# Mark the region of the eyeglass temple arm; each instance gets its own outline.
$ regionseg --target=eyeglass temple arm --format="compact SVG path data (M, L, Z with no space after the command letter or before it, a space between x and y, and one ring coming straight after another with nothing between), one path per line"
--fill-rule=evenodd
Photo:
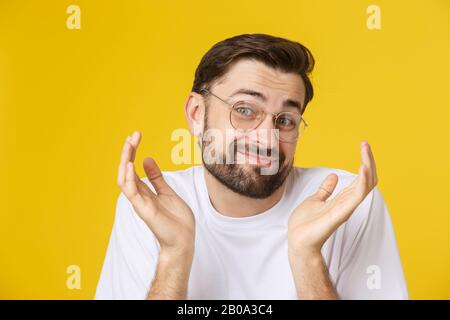
M217 96L213 93L207 89L205 88L204 88L199 91L202 92L202 91L212 95L213 96L230 106L231 106L230 103L229 103L221 98ZM303 121L305 125L305 127L308 127L308 125L302 114L300 114L302 122ZM272 114L274 114L273 112Z
M229 106L232 107L232 105L230 103L219 97L207 89L205 88L204 88L199 91L202 92L202 91L207 93L210 94L223 102Z

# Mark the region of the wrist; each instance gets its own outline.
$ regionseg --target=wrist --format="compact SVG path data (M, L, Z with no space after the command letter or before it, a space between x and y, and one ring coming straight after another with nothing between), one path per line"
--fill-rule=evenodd
M193 252L188 252L161 250L159 256L158 265L156 275L151 285L151 288L147 297L149 299L186 299L188 290L189 279L193 257Z
M159 263L170 267L174 267L178 266L180 267L184 267L191 264L193 259L194 252L194 248L184 248L182 249L161 249L159 256Z
M320 261L323 259L322 254L320 248L314 248L306 247L294 248L290 246L288 246L288 254L290 259L300 259L304 261L308 261L315 262Z
M173 252L165 251L161 251L159 256L158 267L158 276L164 280L169 279L175 283L180 287L187 288L189 278L193 259L193 253L189 252L183 253L177 252L175 255Z

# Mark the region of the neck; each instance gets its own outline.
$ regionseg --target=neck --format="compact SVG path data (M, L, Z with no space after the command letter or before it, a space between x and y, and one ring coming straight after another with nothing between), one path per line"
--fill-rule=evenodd
M241 195L231 190L219 181L205 169L204 172L206 184L210 200L214 208L220 213L226 216L235 217L247 217L256 215L269 209L279 202L283 194L287 179L283 183L272 195L264 199L255 199Z

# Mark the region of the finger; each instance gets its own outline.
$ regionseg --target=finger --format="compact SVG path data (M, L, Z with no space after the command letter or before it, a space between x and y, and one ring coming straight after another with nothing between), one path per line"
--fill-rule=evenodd
M166 183L158 166L154 160L153 158L147 157L146 159L145 157L143 164L146 175L150 182L154 187L157 193L160 194L169 194L173 193L173 191L170 186Z
M350 186L344 189L349 191L351 196L355 198L353 199L358 203L363 200L372 189L375 178L373 175L374 172L372 164L372 160L370 156L370 147L366 141L362 141L361 144L361 157L362 163L359 168L357 177L353 181Z
M377 172L376 168L376 164L373 153L372 148L369 144L369 154L371 161L372 171L373 171L372 175L374 179L373 182L373 186L376 186L378 182Z
M138 147L141 140L141 134L139 131L135 131L128 139L127 141L130 145L129 161L133 162L134 163L137 150ZM135 178L138 188L146 186L144 182L141 181L135 170L134 169Z
M150 198L151 200L155 199L156 193L140 178L139 177L135 171L135 179L138 190L138 191L144 199Z
M126 167L128 162L130 158L130 150L131 146L128 141L129 141L130 137L128 136L123 146L119 165L117 182L119 186L121 186L125 183L125 179Z
M336 186L338 181L338 177L336 174L332 173L327 176L319 188L313 196L313 198L317 199L318 200L324 201L330 197L334 190Z
M369 188L373 183L374 178L373 175L373 171L372 160L370 154L370 146L367 141L363 140L360 147L361 151L361 159L362 163L367 169L367 187Z
M126 165L125 184L122 191L123 191L125 195L130 201L134 207L138 210L143 210L145 206L145 202L140 193L137 186L134 169L134 166L132 162L128 162Z
M119 165L118 182L119 186L121 186L125 184L125 176L127 164L130 159L129 156L130 156L132 147L131 146L131 138L129 135L124 145L121 162ZM152 193L153 194L154 194L142 180L140 179L135 170L134 171L134 176L138 189L138 190L141 194L142 195L146 195L149 193L146 191L150 190L150 197Z
M129 141L132 147L131 155L130 157L130 161L134 162L137 149L141 140L141 134L139 131L135 131L132 135Z

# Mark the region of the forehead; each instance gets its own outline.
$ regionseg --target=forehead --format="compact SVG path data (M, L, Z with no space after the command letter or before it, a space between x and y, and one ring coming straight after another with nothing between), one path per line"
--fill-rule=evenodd
M305 87L302 79L300 75L293 73L287 73L283 71L272 68L259 61L248 59L241 59L232 65L228 71L217 83L216 87L225 93L230 93L240 88L257 89L262 91L270 96L283 96L293 98L299 100L303 103L305 96Z

